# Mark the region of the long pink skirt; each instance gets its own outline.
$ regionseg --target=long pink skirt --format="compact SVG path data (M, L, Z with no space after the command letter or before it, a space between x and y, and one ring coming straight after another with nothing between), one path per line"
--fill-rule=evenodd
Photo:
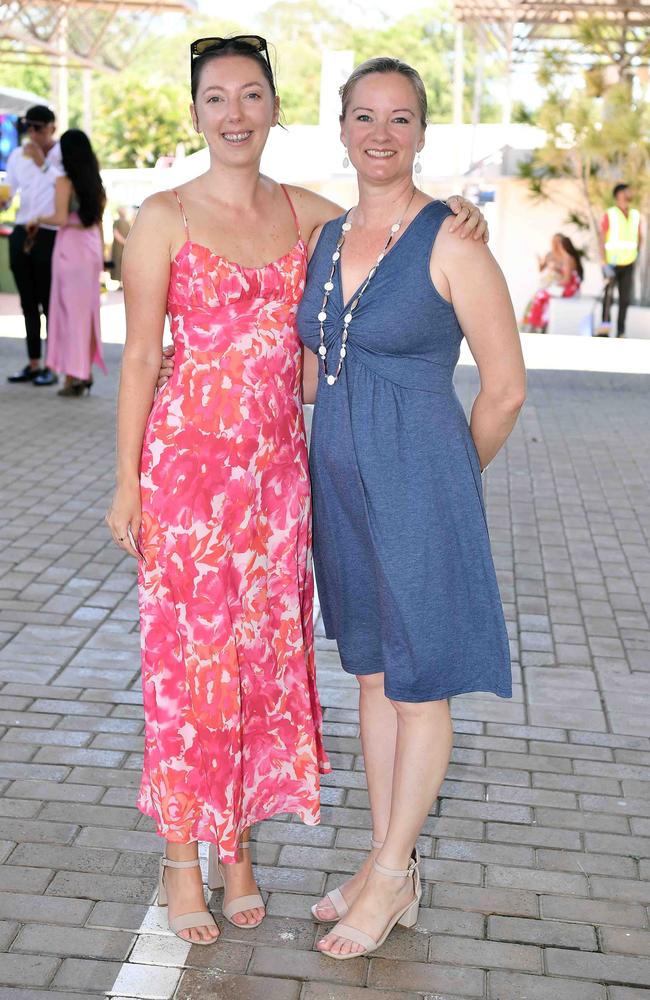
M82 228L67 224L57 232L52 260L52 277L48 321L47 365L56 371L84 380L89 379L93 362L106 372L102 351L100 331L100 274L103 267L103 250L98 227ZM68 222L79 224L78 216L72 212Z

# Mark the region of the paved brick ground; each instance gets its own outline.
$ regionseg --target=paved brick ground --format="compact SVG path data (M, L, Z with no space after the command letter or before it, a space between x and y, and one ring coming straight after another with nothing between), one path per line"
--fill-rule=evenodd
M418 928L394 933L373 959L334 964L312 950L317 931L309 918L309 904L359 864L368 840L370 823L358 737L354 683L341 672L332 645L319 638L319 676L334 774L325 780L322 827L309 829L283 817L257 828L256 860L270 915L258 930L241 933L225 922L218 947L191 950L165 932L152 900L159 841L132 805L142 757L134 566L109 544L102 520L111 490L114 377L87 400L59 400L51 390L0 385L2 425L0 536L0 945L0 1000L76 1000L104 995L185 1000L396 1000L474 998L494 1000L650 1000L650 742L648 731L650 660L647 607L650 598L648 377L533 372L527 410L506 452L488 473L488 502L491 532L512 642L516 687L511 703L477 695L455 699L456 736L453 762L436 811L423 832L425 892ZM21 343L0 340L0 371L22 364ZM461 370L458 382L465 399L474 387L474 372ZM114 372L119 349L108 348Z

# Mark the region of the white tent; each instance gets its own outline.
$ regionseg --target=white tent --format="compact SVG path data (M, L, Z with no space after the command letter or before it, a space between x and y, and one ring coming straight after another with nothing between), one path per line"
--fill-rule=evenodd
M36 94L10 87L0 87L0 114L22 115L31 107L38 104L50 106L48 101Z

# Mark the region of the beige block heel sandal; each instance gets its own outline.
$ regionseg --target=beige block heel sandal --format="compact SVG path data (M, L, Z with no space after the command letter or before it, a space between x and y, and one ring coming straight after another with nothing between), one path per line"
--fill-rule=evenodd
M320 901L311 907L311 912L315 920L320 923L328 923L344 918L349 910L349 906L345 899L340 888L336 887L328 892ZM328 901L336 913L336 916L327 918L319 916L317 908ZM376 850L380 850L383 845L383 841L378 841L371 837L371 847Z
M236 922L232 919L235 915L249 909L260 907L264 908L265 904L260 894L256 893L236 898L226 904L224 895L224 901L222 905L222 913L226 919L239 929L252 929L258 926L265 917L262 917L254 923L241 924ZM223 870L223 866L219 860L216 846L210 843L208 855L208 886L210 890L225 888L225 880ZM238 846L243 849L250 849L250 841L242 841Z
M218 936L209 941L201 940L193 941L181 936L180 931L206 926L218 926L206 906L206 909L182 914L173 919L168 919L169 929L182 940L189 944L203 946L213 944L218 940ZM201 866L198 859L190 861L174 861L163 856L160 860L157 902L159 906L168 906L168 898L164 880L165 868L187 869Z
M391 870L374 860L373 867L382 874L391 877L409 877L413 880L414 897L404 909L400 911L391 918L382 936L376 941L363 931L346 924L338 924L329 932L342 938L362 946L363 950L344 954L339 954L319 950L321 954L336 960L344 960L356 958L372 953L381 947L396 924L409 928L416 925L422 892L417 861L414 852L407 870Z

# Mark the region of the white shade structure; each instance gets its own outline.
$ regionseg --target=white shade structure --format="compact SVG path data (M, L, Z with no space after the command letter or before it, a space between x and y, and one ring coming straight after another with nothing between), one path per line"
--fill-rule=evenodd
M9 87L0 87L0 114L7 115L22 115L31 107L38 104L49 106L49 102L41 96L32 92L17 89Z

